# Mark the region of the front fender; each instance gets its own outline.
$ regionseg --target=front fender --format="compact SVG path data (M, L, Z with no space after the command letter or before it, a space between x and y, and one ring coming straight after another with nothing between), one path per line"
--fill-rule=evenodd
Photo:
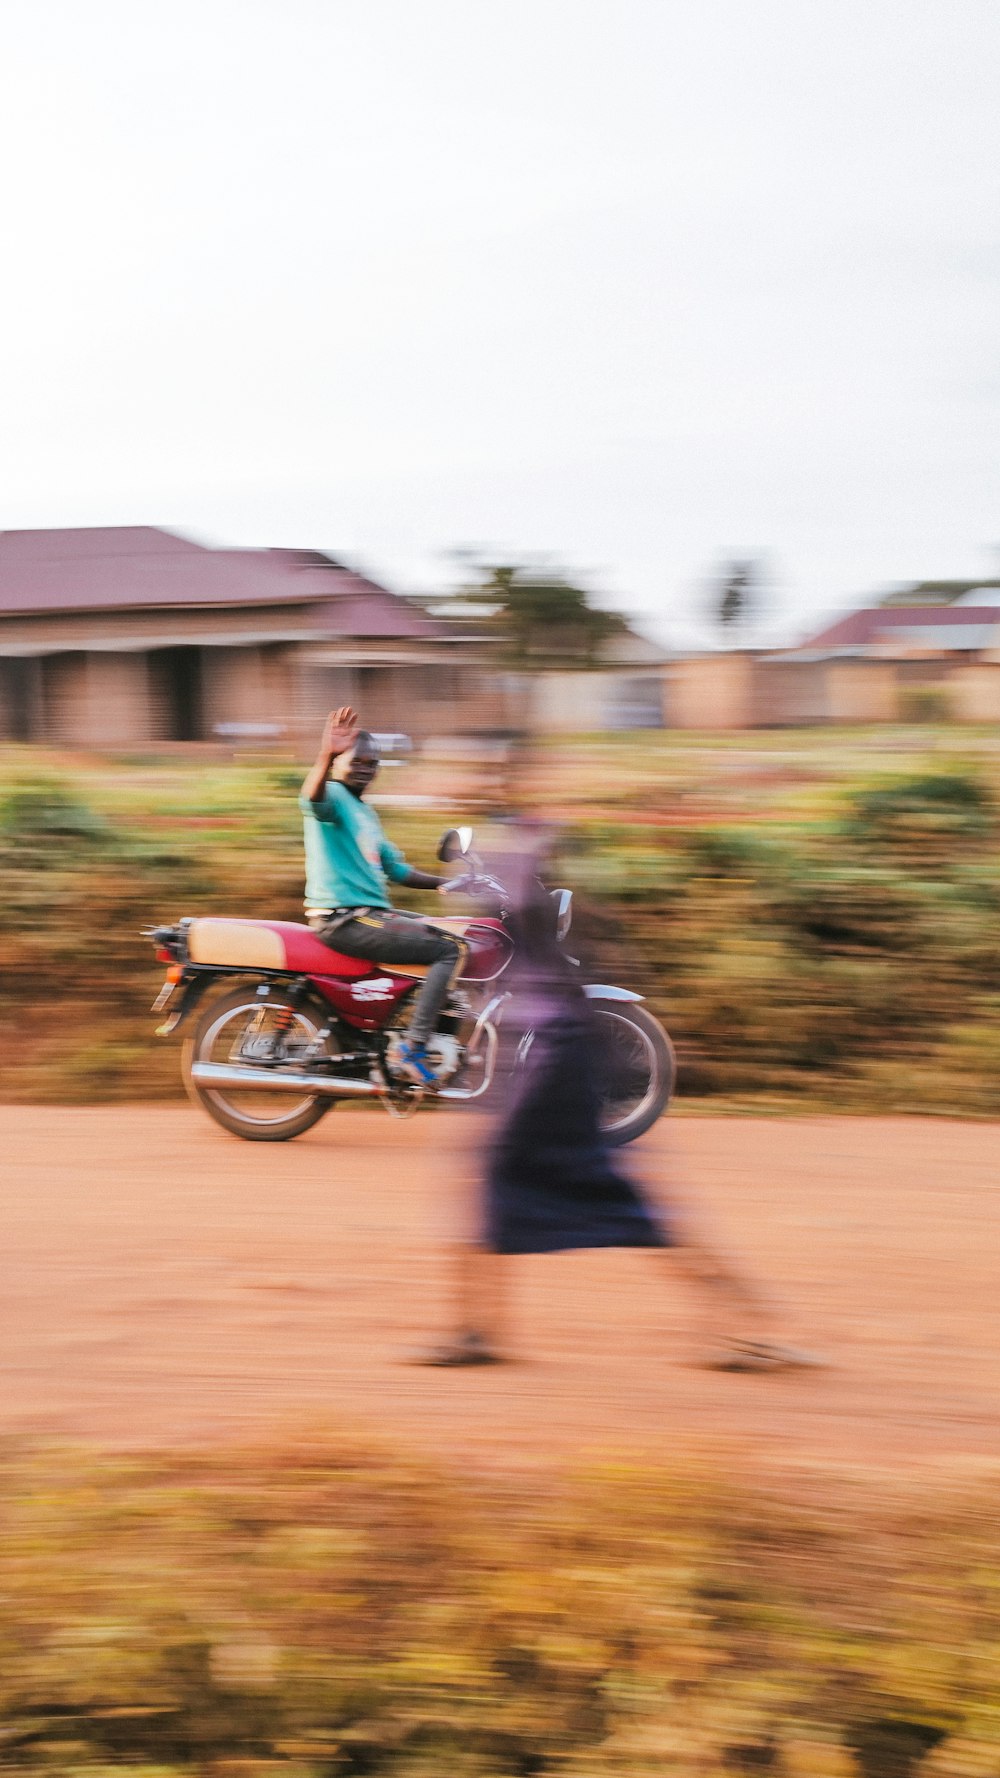
M643 1001L644 997L632 991L614 986L598 984L586 984L583 989L584 994L587 998L596 999L607 999L634 1003Z

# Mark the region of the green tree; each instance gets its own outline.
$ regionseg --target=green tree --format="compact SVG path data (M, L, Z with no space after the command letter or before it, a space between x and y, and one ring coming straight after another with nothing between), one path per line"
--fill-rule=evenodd
M557 571L543 566L498 564L481 567L478 581L463 590L463 597L481 606L488 631L497 639L507 663L518 670L547 666L593 664L604 642L627 631L625 618L591 603L590 594Z
M757 567L753 561L733 561L723 573L715 598L715 615L721 627L727 631L733 630L746 620L756 601L758 578Z

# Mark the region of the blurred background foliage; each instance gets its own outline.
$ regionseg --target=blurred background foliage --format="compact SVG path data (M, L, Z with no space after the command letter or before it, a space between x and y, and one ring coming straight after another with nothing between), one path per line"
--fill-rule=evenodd
M556 1772L576 1777L775 1773L785 1778L989 1778L1000 1765L1000 1534L995 1479L938 1475L933 1488L901 1477L799 1478L796 1496L704 1461L656 1471L621 1464L538 1486L538 1476L459 1478L374 1449L331 1440L267 1450L134 1456L8 1447L0 1464L0 1746L5 1767L20 1773L215 1773L221 1778L390 1774L400 1778L510 1778Z
M1000 744L993 734L920 729L850 734L807 733L705 738L647 733L546 743L522 752L505 786L474 750L425 753L382 774L383 820L414 862L429 864L441 829L460 818L481 822L507 798L558 823L553 876L578 892L574 942L589 973L645 992L678 1044L683 1093L720 1104L993 1114L1000 1112ZM177 1044L155 1040L149 1008L161 975L139 927L197 912L300 918L302 881L298 762L269 757L64 758L27 749L6 749L0 762L0 1090L6 1099L79 1100L173 1096L179 1092Z
M625 616L596 604L589 590L574 583L551 563L544 560L514 565L494 564L458 552L458 562L473 577L457 588L454 603L474 606L481 631L491 639L503 664L521 671L534 667L593 665L603 643L630 633Z

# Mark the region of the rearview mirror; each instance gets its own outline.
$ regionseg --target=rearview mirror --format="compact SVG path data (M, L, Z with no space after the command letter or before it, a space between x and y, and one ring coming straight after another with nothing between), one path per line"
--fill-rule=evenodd
M444 862L451 862L468 856L472 848L473 834L471 827L465 826L449 830L444 834L439 844L437 855L438 859Z

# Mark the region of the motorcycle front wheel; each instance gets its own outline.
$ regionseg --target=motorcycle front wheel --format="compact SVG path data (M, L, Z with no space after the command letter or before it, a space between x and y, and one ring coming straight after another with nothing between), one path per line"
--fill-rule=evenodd
M316 1041L325 1024L321 1010L306 1003L293 1007L281 989L273 986L266 999L259 998L254 982L208 1002L182 1050L182 1073L186 1090L194 1102L227 1131L248 1141L286 1141L312 1128L332 1107L335 1100L291 1087L288 1093L234 1088L206 1088L191 1080L191 1064L195 1062L265 1066L279 1031L283 1032L283 1053L291 1064Z
M646 1132L666 1110L672 1095L676 1074L676 1062L671 1041L659 1022L639 1003L595 996L589 1001L597 1038L601 1097L600 1120L605 1138L612 1148L626 1145Z

